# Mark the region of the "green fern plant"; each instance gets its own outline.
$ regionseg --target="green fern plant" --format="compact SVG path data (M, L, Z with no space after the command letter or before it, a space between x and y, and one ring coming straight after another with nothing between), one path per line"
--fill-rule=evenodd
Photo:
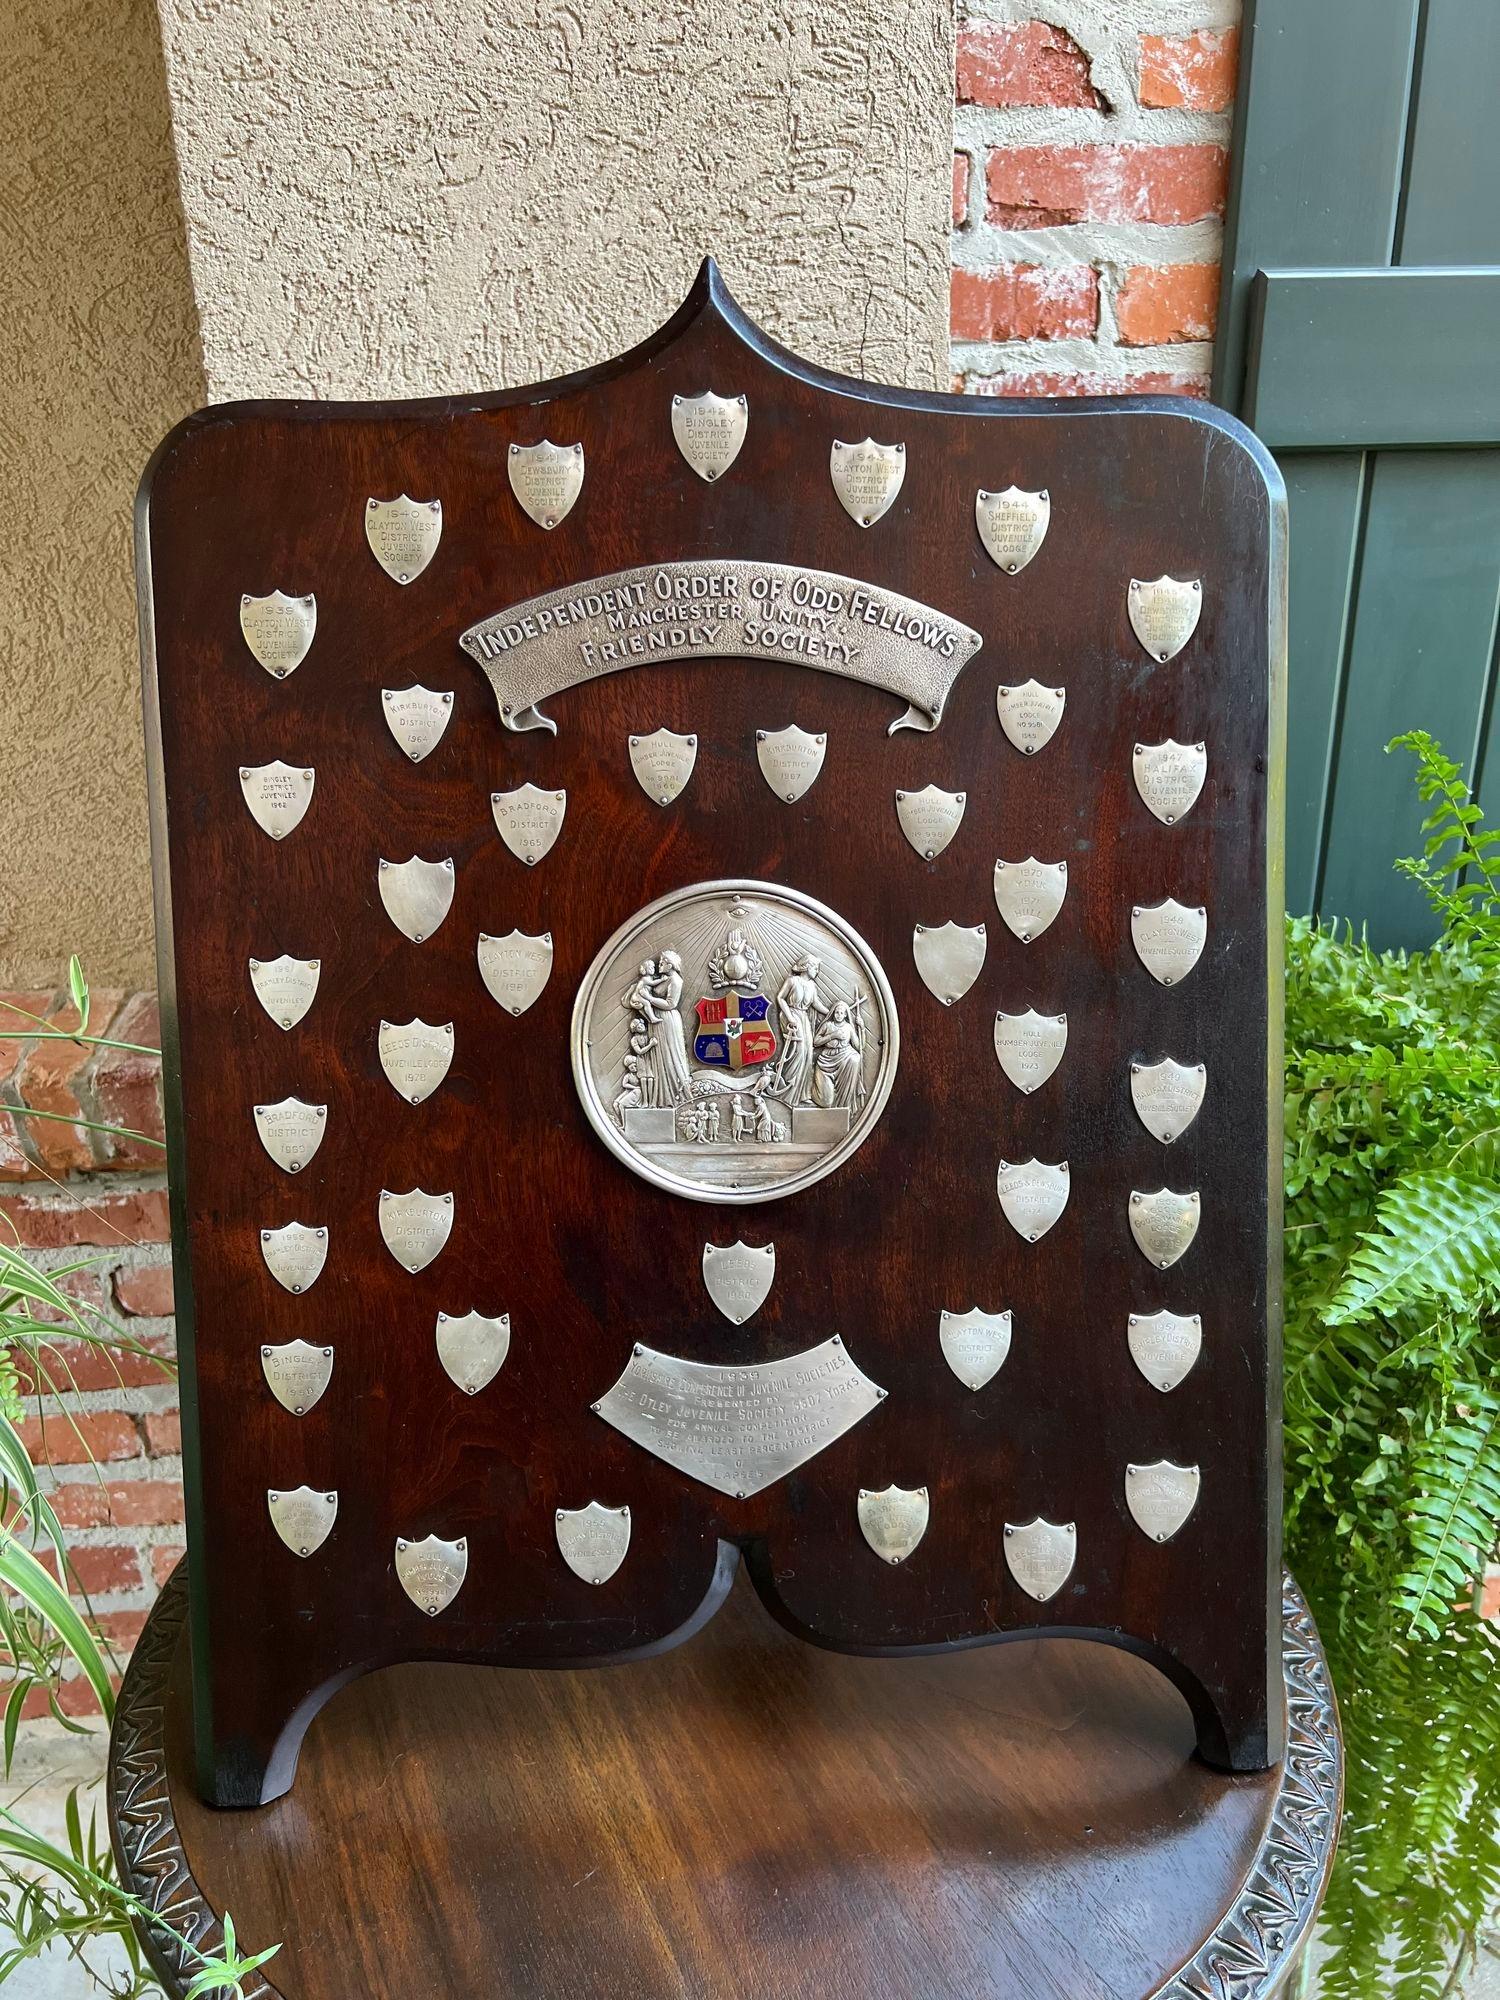
M1392 744L1416 755L1418 792L1428 808L1423 855L1399 865L1427 893L1443 931L1432 951L1378 954L1346 928L1294 919L1288 928L1286 1411L1288 1556L1319 1618L1340 1700L1348 1755L1347 1818L1323 1922L1334 1952L1319 1981L1322 2000L1439 2000L1456 1993L1500 1907L1500 1631L1476 1614L1480 1580L1500 1541L1500 832L1486 831L1459 769L1427 734L1411 733Z

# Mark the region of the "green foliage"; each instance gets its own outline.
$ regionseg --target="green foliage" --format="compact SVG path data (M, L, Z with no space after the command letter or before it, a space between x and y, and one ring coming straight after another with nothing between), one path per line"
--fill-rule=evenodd
M1327 2000L1436 2000L1455 1992L1500 1904L1500 1631L1474 1614L1479 1579L1500 1543L1500 833L1487 832L1458 770L1427 735L1397 739L1417 760L1419 793L1428 807L1423 855L1400 866L1426 890L1443 929L1438 946L1422 954L1377 954L1346 929L1293 920L1288 933L1286 1415L1288 1557L1318 1616L1341 1703L1348 1755L1348 1813L1324 1922L1336 1949L1318 1989Z

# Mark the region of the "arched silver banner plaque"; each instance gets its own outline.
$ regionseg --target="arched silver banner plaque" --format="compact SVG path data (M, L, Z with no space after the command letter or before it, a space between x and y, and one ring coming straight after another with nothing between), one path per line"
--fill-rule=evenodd
M316 995L322 963L316 959L303 961L283 955L271 961L251 959L249 963L250 980L256 997L266 1014L283 1030L290 1030L304 1018Z
M882 1490L859 1488L857 1496L857 1518L864 1538L874 1553L889 1564L898 1565L910 1556L925 1534L931 1514L928 1488L905 1489L893 1484Z
M565 790L543 790L528 781L514 791L491 793L492 815L501 839L512 854L528 866L533 866L549 853L561 831L566 810L567 795Z
M1203 597L1201 580L1178 580L1163 576L1151 582L1131 578L1126 599L1131 626L1144 649L1159 663L1169 662L1181 652L1196 631L1202 609Z
M377 877L382 904L397 929L414 942L422 943L438 929L451 909L455 886L455 867L452 858L432 862L415 856L399 864L380 858Z
M433 1025L416 1018L402 1025L381 1021L377 1038L378 1057L383 1072L394 1089L409 1103L420 1104L442 1084L452 1063L454 1049L454 1023Z
M1009 930L1023 943L1031 943L1048 929L1063 906L1068 886L1067 861L1043 862L1031 857L1022 862L995 861L993 884L996 905Z
M723 397L707 389L691 397L673 394L671 405L671 425L673 437L685 461L700 478L711 484L731 468L744 443L748 424L748 404L745 396Z
M1167 1057L1154 1065L1130 1064L1130 1086L1132 1102L1144 1126L1163 1143L1172 1144L1191 1126L1203 1104L1206 1088L1206 1069L1204 1065L1182 1065Z
M260 1351L263 1372L268 1386L278 1402L294 1416L301 1417L316 1405L327 1388L332 1374L334 1351L333 1346L317 1346L300 1339L281 1345L262 1345Z
M1200 1470L1197 1465L1185 1466L1164 1459L1150 1464L1127 1464L1124 1490L1128 1509L1135 1522L1148 1537L1159 1544L1171 1539L1187 1521L1197 1502L1200 1489Z
M1030 1094L1050 1079L1059 1066L1067 1046L1068 1026L1066 1014L1047 1015L1030 1008L1024 1015L1013 1015L996 1012L994 1041L997 1058L1004 1075L1024 1093Z
M1066 1208L1070 1191L1069 1166L1067 1160L1052 1165L1033 1158L1028 1161L1014 1164L1001 1160L997 1176L997 1192L1002 1211L1016 1232L1028 1242L1036 1242L1054 1226Z
M901 491L906 467L906 449L904 443L882 446L869 437L858 444L835 440L830 453L830 475L839 502L856 525L869 529L889 511Z
M493 1380L507 1359L511 1341L510 1314L491 1317L472 1311L459 1317L438 1312L436 1327L436 1347L441 1366L452 1381L467 1395L477 1394Z
M1127 1338L1132 1357L1143 1377L1162 1393L1169 1393L1183 1381L1198 1360L1202 1343L1201 1315L1183 1316L1162 1309L1153 1315L1129 1314Z
M393 500L366 499L365 528L367 543L380 566L397 584L408 585L428 567L438 547L443 525L441 500L417 501L404 494Z
M998 718L1009 741L1026 756L1035 755L1050 742L1061 722L1066 704L1065 688L1044 686L1033 678L1022 684L998 686L996 701Z
M794 724L777 731L756 730L756 753L761 772L774 794L785 803L797 803L811 788L822 770L827 742L826 734L805 732Z
M311 1288L323 1271L328 1251L328 1230L326 1226L309 1226L293 1221L277 1229L265 1228L258 1233L264 1262L273 1277L286 1290L294 1294L302 1294Z
M742 1325L755 1315L769 1294L775 1277L776 1257L774 1244L751 1246L738 1239L734 1245L724 1247L705 1242L702 1258L702 1270L705 1286L714 1305L734 1326Z
M417 683L404 689L382 689L382 712L390 733L401 750L414 763L423 761L440 741L452 716L454 697L452 691L433 691Z
M961 1000L973 984L984 964L987 947L986 926L962 927L951 921L937 927L916 925L913 937L913 954L917 969L925 985L943 1005L950 1006Z
M293 1096L272 1104L258 1104L252 1107L256 1131L267 1153L276 1164L289 1173L299 1172L313 1157L321 1144L327 1125L327 1106L307 1103Z
M1160 1270L1169 1268L1181 1259L1195 1239L1201 1215L1201 1202L1199 1191L1181 1193L1164 1188L1151 1193L1131 1191L1128 1212L1132 1234L1143 1255Z
M279 759L260 767L240 766L239 776L245 803L257 825L274 840L283 840L299 826L311 802L316 774L311 767L292 767Z
M317 614L315 595L289 596L278 589L266 596L241 595L239 617L242 636L255 659L273 678L286 678L303 662L315 637Z
M287 1548L301 1558L310 1557L324 1544L335 1523L338 1509L337 1491L319 1492L305 1485L291 1490L267 1489L268 1512L275 1532Z
M1075 1523L1053 1524L1039 1517L1024 1525L1004 1524L1003 1544L1006 1563L1019 1586L1037 1602L1046 1602L1056 1595L1071 1575L1076 1558L1077 1539Z
M931 860L944 851L958 830L964 816L967 796L964 792L948 793L931 784L918 792L896 791L895 798L897 816L902 832L915 851L925 859Z
M632 769L643 791L661 807L672 803L682 792L691 778L695 766L698 741L696 734L681 735L662 728L648 734L630 736L628 746Z
M625 1560L631 1537L631 1513L628 1505L612 1509L592 1500L585 1507L573 1510L558 1508L555 1513L555 1533L561 1555L573 1573L591 1585L602 1586L615 1575Z
M1046 488L1032 493L1014 486L994 493L980 489L976 495L976 521L983 544L993 563L1008 575L1016 575L1032 561L1044 542L1050 523L1050 496Z
M1138 793L1153 815L1165 825L1173 825L1186 816L1197 802L1205 781L1207 764L1205 743L1183 744L1169 738L1156 745L1134 744L1131 768Z
M477 944L477 960L481 977L492 998L508 1013L516 1017L526 1012L544 990L550 976L554 955L553 938L549 931L535 937L516 930L502 937L481 933Z
M1171 987L1180 983L1196 965L1207 940L1206 908L1189 908L1168 897L1155 906L1135 906L1132 911L1131 930L1133 945L1143 965L1160 984Z
M468 1565L467 1538L446 1541L432 1534L419 1541L398 1538L395 1543L394 1564L401 1587L414 1604L428 1616L435 1617L452 1603L465 1581Z
M940 1314L939 1342L944 1358L955 1377L973 1392L981 1389L993 1378L1006 1361L1011 1347L1013 1318L1012 1312L986 1313L976 1307L960 1314L943 1309Z
M585 452L581 442L560 446L545 439L533 445L510 444L506 467L512 492L527 516L542 529L550 531L569 515L581 492L585 475Z
M381 1236L392 1256L410 1273L416 1274L428 1266L444 1249L452 1228L454 1209L453 1193L431 1194L417 1188L400 1195L382 1189L379 1200L378 1219Z

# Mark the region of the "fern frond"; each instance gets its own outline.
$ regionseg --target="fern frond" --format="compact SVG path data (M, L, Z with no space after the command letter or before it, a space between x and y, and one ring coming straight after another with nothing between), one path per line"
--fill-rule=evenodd
M1500 1398L1487 1389L1474 1384L1459 1390L1454 1414L1425 1450L1417 1452L1410 1471L1418 1486L1407 1511L1414 1563L1396 1580L1396 1593L1411 1633L1437 1640L1451 1620L1454 1606L1467 1596L1474 1576L1493 1551L1500 1536Z
M1347 1323L1372 1312L1388 1315L1400 1309L1438 1301L1458 1306L1500 1286L1500 1184L1484 1178L1421 1171L1403 1176L1379 1196L1376 1212L1377 1228L1366 1233L1325 1316L1330 1324Z

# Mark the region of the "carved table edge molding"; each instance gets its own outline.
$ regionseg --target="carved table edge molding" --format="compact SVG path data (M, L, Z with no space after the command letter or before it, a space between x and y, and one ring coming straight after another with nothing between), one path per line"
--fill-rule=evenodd
M1343 1795L1343 1759L1336 1704L1323 1651L1308 1605L1290 1576L1283 1576L1283 1667L1287 1706L1287 1747L1267 1832L1235 1900L1194 1955L1151 1995L1148 2000L1273 2000L1294 1970L1322 1901L1335 1852ZM170 1993L180 1994L200 1967L194 1953L220 1946L223 1928L193 1876L173 1815L169 1784L166 1711L174 1661L189 1609L186 1560L174 1570L148 1619L122 1682L111 1739L108 1775L108 1815L122 1886L171 1930L135 1919L146 1956ZM243 1985L244 2000L286 2000L280 1989L256 1972Z

